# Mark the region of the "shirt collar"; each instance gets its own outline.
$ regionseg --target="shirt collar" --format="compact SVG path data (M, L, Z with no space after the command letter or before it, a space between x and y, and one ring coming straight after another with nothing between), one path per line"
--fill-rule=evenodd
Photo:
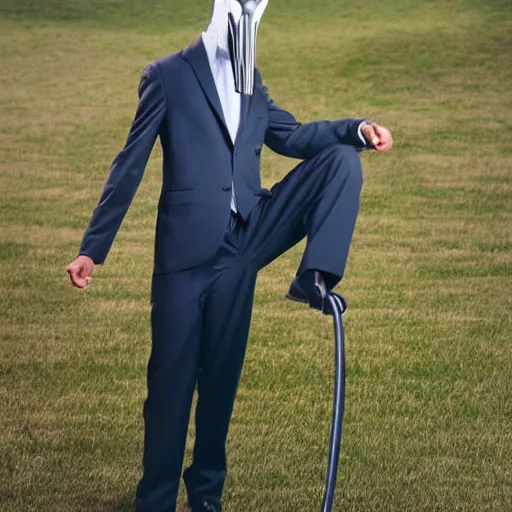
M209 41L209 45L212 50L215 49L215 54L217 58L226 59L230 59L228 44L229 36L228 15L224 0L215 0L214 5L214 9L211 21L209 25L204 33Z
M220 44L218 38L212 35L210 31L205 31L207 32L203 32L203 40L210 56L216 60L230 60L230 54L228 49L224 45Z

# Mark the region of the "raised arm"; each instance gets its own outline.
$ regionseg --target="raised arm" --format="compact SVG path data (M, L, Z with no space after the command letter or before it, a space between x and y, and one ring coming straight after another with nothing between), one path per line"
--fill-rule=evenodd
M269 114L269 124L265 138L265 144L277 153L290 157L305 159L311 158L329 146L336 144L344 144L351 145L361 150L369 147L362 136L360 128L367 121L363 118L355 119L342 119L334 121L319 121L308 123L301 123L289 112L281 108L270 98L267 87L263 85L260 74L257 70L255 84L266 97Z

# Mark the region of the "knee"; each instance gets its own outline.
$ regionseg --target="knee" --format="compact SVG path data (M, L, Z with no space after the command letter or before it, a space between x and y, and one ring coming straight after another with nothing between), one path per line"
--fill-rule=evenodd
M328 167L338 176L351 180L355 184L362 186L363 182L363 175L360 156L360 153L354 146L342 144L337 144L327 147L322 153L328 158L331 163Z
M327 147L324 151L328 154L330 158L334 160L336 164L341 165L345 165L353 167L361 167L360 154L358 150L354 146L343 144L338 144Z

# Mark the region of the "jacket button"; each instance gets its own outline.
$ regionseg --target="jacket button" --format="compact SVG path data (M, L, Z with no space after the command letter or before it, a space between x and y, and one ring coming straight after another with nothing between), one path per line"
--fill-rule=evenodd
M224 191L229 191L231 190L231 186L223 186L222 189Z

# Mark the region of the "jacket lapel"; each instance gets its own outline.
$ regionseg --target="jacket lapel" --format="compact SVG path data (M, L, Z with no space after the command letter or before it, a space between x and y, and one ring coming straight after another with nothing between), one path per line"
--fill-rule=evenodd
M241 95L241 103L240 122L235 142L235 146L240 146L245 129L247 125L248 120L248 116L250 104L250 97L245 95Z
M196 41L184 49L182 54L184 59L189 62L204 92L207 99L223 127L227 135L229 140L231 140L223 112L222 107L210 67L207 54L201 36Z
M261 102L258 96L258 92L256 88L252 96L242 95L242 106L241 125L237 136L236 143L237 146L242 147L250 142L250 136L254 134L253 129L258 119L265 115L267 108L266 104Z
M192 68L204 92L206 97L222 126L225 135L230 144L233 145L227 126L219 96L217 91L204 45L201 35L196 41L184 49L182 54L184 59L188 61ZM235 146L240 147L244 145L246 136L252 132L248 129L257 112L255 112L257 102L253 101L256 94L256 90L252 96L241 95L241 102L240 123L235 142Z

